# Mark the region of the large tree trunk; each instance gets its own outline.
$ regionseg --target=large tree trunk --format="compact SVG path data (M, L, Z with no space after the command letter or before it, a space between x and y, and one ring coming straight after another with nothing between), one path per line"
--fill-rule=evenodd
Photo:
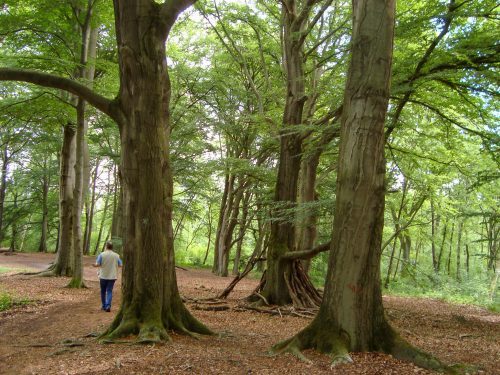
M344 110L341 128L341 139L337 177L336 206L332 241L323 302L315 319L303 330L294 337L275 346L274 351L288 350L297 353L306 348L314 348L332 355L334 363L351 360L348 351L382 351L391 353L396 357L410 359L423 366L436 368L432 359L422 355L398 337L387 322L384 316L380 283L380 264L385 196L384 123L389 97L395 5L393 0L353 0L353 21L352 54L344 98Z
M300 203L305 204L314 202L316 199L316 178L321 152L316 152L308 158L303 160L301 168L299 190L299 199ZM317 220L317 211L315 208L307 207L301 210L299 214L297 229L297 249L300 250L311 249L316 245L317 232L316 228ZM311 260L303 260L302 263L304 270L307 273L309 269Z
M110 339L131 334L138 334L141 342L154 342L168 338L167 329L174 329L181 332L211 333L208 329L191 316L183 305L178 291L175 273L172 220L172 203L173 185L169 155L170 116L169 111L170 87L165 54L165 42L171 27L179 13L193 2L189 1L167 1L163 6L148 0L128 1L114 0L115 18L119 51L120 87L120 102L121 115L118 120L120 129L122 174L124 197L125 238L124 245L123 294L120 310L105 336Z
M282 26L283 64L287 79L286 99L283 120L283 126L280 136L280 150L277 181L276 180L274 200L275 206L272 212L272 221L265 279L265 283L261 293L270 304L283 305L293 302L289 288L290 282L298 268L292 264L300 261L296 260L291 261L282 259L282 255L295 250L295 224L292 212L296 206L298 183L302 151L302 133L295 128L302 123L304 106L307 99L305 92L305 81L303 55L304 37L309 17L310 10L305 4L301 10L294 1L282 1ZM304 275L306 281L308 276Z

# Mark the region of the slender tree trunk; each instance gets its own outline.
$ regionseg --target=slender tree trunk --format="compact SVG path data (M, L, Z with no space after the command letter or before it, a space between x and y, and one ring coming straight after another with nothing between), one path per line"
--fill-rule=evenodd
M209 254L211 242L212 230L212 220L213 222L212 213L212 203L210 200L208 204L207 215L207 224L208 228L207 239L207 243L206 252L203 260L202 265L205 265L206 262Z
M455 227L455 221L454 223L453 221L450 235L449 246L448 256L447 263L447 274L450 275L451 275L451 257L453 244L453 240Z
M220 242L223 236L222 232L226 226L227 216L226 212L228 208L229 202L232 195L232 186L234 182L234 176L230 176L227 172L225 178L224 188L220 206L218 223L217 227L216 234L214 249L214 259L212 268L212 272L215 274L219 273L221 259L222 259Z
M441 241L439 254L437 262L437 269L439 273L441 266L441 262L444 251L444 247L446 239L447 233L448 224L448 220L446 218L444 225L442 235L442 239Z
M101 220L99 225L99 229L93 254L97 254L101 242L102 236L103 231L107 216L108 210L111 191L110 190L110 184L108 184L107 192L104 199L104 206L102 212Z
M468 276L470 271L469 267L470 267L469 263L470 259L469 246L467 243L465 246L466 263L466 271Z
M118 166L115 171L115 181L113 203L113 211L110 236L113 243L113 248L117 253L122 254L123 252L123 245L126 236L125 232L126 230L125 226L126 226L125 210L123 179L122 180L121 166ZM104 250L104 243L103 248Z
M0 247L2 241L4 237L3 226L3 217L5 200L7 184L7 179L8 167L10 159L8 152L8 144L6 143L2 152L2 168L0 178Z
M249 205L251 194L250 190L246 190L244 194L243 202L241 211L242 211L241 219L240 219L238 235L237 240L237 245L235 254L232 275L238 275L239 273L241 258L242 249L246 231L248 226L247 220L248 222Z
M59 224L58 249L55 261L52 266L48 269L47 273L57 276L70 276L73 274L72 247L72 233L73 227L72 223L73 217L72 211L73 207L73 192L75 180L74 169L76 145L75 140L75 131L71 124L66 124L64 128L63 143L61 153L60 164L59 219Z
M89 175L85 160L88 150L85 138L87 133L86 104L85 100L80 97L77 100L76 110L77 114L76 141L75 180L73 199L73 249L74 253L73 260L73 275L69 285L70 287L79 288L84 286L83 279L83 247L81 221L81 215L88 184ZM79 25L81 37L80 52L80 65L78 73L79 77L84 79L91 87L94 77L94 68L88 64L89 59L95 58L96 54L97 34L92 32L92 27L91 22L93 15L93 8L94 4L92 0L88 0L87 5L85 9L81 9L76 6L73 8L76 15L83 11L85 18L83 24Z
M47 160L45 157L44 162L44 174L42 178L42 211L41 232L41 236L39 245L38 250L40 252L47 252L47 244L48 222L48 199L49 181L49 177L47 173Z
M18 227L18 211L17 213L18 207L17 201L18 197L18 194L15 190L12 195L13 195L13 216L14 216L11 223L11 239L9 248L9 252L13 252L16 251L17 247Z
M86 128L85 111L85 102L79 97L77 107L77 117L76 144L75 180L75 183L73 195L73 218L72 222L73 226L73 249L74 253L73 258L73 270L72 279L69 285L70 287L79 288L84 286L83 279L83 249L81 225L81 219L83 192L83 157L84 137Z
M239 207L242 199L245 188L245 184L244 180L239 181L238 185L236 187L237 178L234 176L228 176L228 180L226 184L227 188L227 194L222 194L226 198L221 207L221 216L219 220L219 227L217 231L215 246L216 253L215 256L217 262L214 261L216 275L226 277L228 273L230 251L232 247L234 230L238 222Z
M430 204L431 208L431 251L433 264L434 272L438 273L438 264L436 250L436 233L438 232L440 217L439 215L436 215L434 203L434 198L433 200L431 196Z
M456 258L456 277L457 281L461 281L461 257L462 237L462 231L464 223L464 221L460 220L458 225L457 236L457 246L456 253L457 251Z
M100 161L97 159L92 180L92 187L90 201L88 205L89 206L87 210L85 231L83 251L84 255L88 255L90 251L90 247L93 225L94 213L96 201L96 187L98 176L98 170Z

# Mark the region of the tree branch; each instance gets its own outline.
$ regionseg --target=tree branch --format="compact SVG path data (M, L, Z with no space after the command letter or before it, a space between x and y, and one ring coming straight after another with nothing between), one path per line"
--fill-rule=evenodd
M53 88L63 90L69 92L82 98L101 111L109 116L118 123L121 123L122 115L121 111L117 105L116 101L108 99L90 89L84 85L75 81L54 75L36 71L11 68L0 68L0 81L19 81L31 83L40 86Z
M331 242L330 242L323 244L319 245L314 248L306 250L288 252L284 254L279 258L282 260L287 260L308 259L312 258L316 255L322 252L328 251L330 248Z

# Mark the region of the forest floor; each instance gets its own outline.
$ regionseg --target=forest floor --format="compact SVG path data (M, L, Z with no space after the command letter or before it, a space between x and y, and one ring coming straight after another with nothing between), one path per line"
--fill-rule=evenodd
M0 253L0 268L8 268L12 271L0 274L0 291L31 299L33 303L0 313L0 374L308 374L428 374L432 373L386 355L374 353L353 353L354 363L330 369L328 357L313 351L304 352L313 363L302 362L290 355L268 356L268 350L272 345L295 334L309 322L308 318L285 315L274 315L239 309L240 299L251 293L258 281L249 279L242 280L224 304L230 308L223 311L202 310L208 306L193 301L201 298L212 297L225 288L232 278L218 278L207 270L191 269L177 271L179 289L189 308L197 318L218 334L197 339L172 333L170 342L164 345L100 344L94 334L101 332L111 323L120 301L120 284L115 285L112 313L100 311L99 288L95 269L91 267L95 258L86 256L84 274L88 288L80 290L66 289L69 278L42 278L18 274L23 271L45 269L54 258L54 254L32 254L18 253L10 257ZM482 374L500 374L500 315L475 306L455 305L432 299L391 297L383 297L388 319L408 341L433 354L446 363L464 363L478 365Z

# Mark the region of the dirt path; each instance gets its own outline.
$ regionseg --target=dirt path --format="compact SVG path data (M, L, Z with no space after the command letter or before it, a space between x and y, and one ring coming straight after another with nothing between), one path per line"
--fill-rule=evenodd
M328 357L311 351L305 353L314 363L306 364L288 355L273 357L266 355L271 345L294 334L308 323L308 319L288 316L274 316L252 312L239 312L232 309L218 312L199 310L195 304L187 303L193 314L220 335L198 339L172 334L172 341L165 345L101 345L91 335L103 331L110 323L115 314L100 311L99 293L95 270L89 266L95 258L85 258L85 273L88 290L66 290L67 278L36 278L20 275L4 274L0 276L0 291L6 291L37 300L36 304L17 308L0 314L0 374L316 374L427 374L431 373L381 354L353 354L355 363L330 370ZM384 301L390 321L408 340L449 363L473 363L481 366L484 374L500 374L500 316L476 307L451 305L435 300L386 297ZM204 270L177 270L179 287L183 296L193 298L212 296L227 285L230 279L216 277ZM54 259L52 254L21 254L6 256L0 254L0 266L21 269L43 269ZM233 307L256 286L256 280L243 280L237 287L227 304ZM116 312L120 297L120 286L116 285L113 305Z

